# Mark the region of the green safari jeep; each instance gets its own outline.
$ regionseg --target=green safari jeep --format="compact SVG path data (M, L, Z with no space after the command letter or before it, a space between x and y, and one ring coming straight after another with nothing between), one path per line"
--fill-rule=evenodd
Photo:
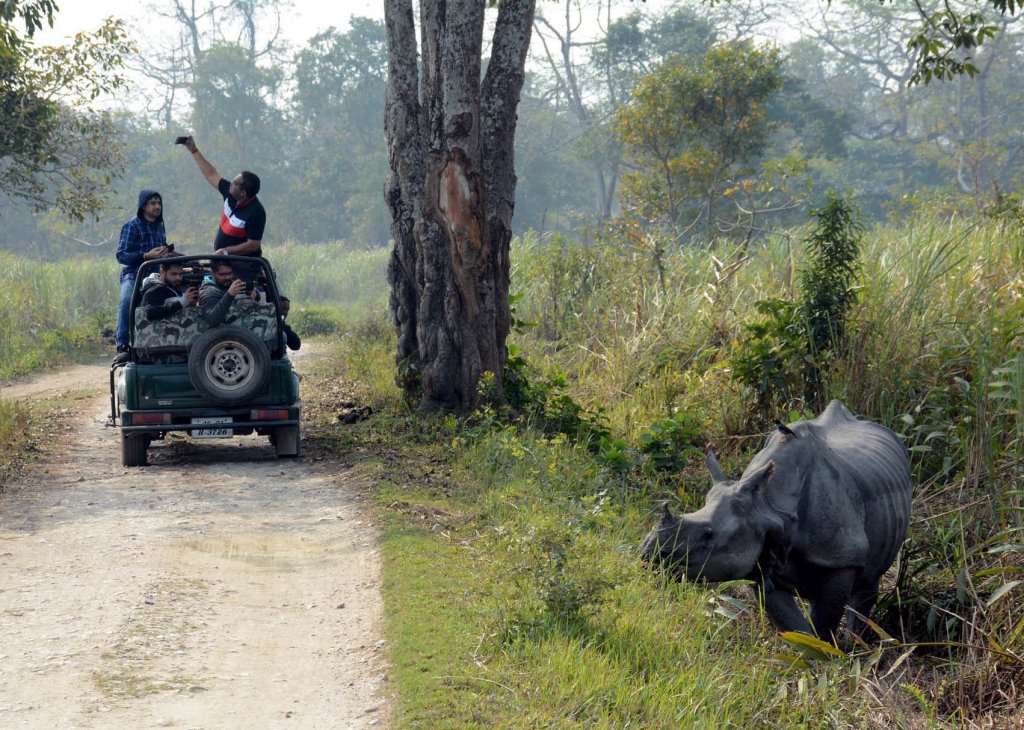
M256 433L268 436L279 457L297 457L300 453L300 408L299 379L286 352L280 295L270 265L263 259L232 256L185 256L175 259L184 266L183 288L201 286L214 260L239 261L251 267L258 264L257 297L236 296L222 324L211 327L201 315L199 306L183 308L164 318L150 322L140 304L145 278L159 270L160 260L145 262L140 268L130 305L131 341L127 362L115 362L110 368L110 425L120 429L123 466L145 466L149 445L172 431L185 431L198 440Z

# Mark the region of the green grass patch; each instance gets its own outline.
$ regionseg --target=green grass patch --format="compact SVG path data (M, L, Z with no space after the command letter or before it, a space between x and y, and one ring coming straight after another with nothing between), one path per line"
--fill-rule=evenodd
M781 649L750 602L731 619L715 608L743 604L745 599L664 580L640 566L635 545L648 519L646 491L626 488L612 472L598 468L590 452L563 438L512 428L468 429L451 418L420 419L394 409L393 384L381 391L350 376L381 343L342 344L303 384L317 421L307 429L311 441L348 459L373 488L383 525L384 596L398 727L582 727L623 728L815 726L843 707L835 691L824 705L800 704L796 677L780 676L770 654ZM325 387L329 392L339 384L356 402L384 404L384 413L354 425L340 425L315 403ZM374 337L372 328L362 330L364 338Z

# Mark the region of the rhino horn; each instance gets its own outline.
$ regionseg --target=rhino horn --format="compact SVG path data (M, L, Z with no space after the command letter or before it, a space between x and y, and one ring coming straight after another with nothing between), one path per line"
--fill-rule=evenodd
M709 446L707 449L705 462L710 473L714 481L717 482L728 481L728 478L725 474L716 458L713 448Z

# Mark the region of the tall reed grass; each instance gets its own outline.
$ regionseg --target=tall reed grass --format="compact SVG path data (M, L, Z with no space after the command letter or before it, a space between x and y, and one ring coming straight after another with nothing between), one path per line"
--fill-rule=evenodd
M943 683L917 688L935 712L962 712L955 697L973 693L996 715L1020 703L1010 675L1001 673L985 647L1006 648L1024 667L1024 507L1024 440L1020 437L1024 426L1024 232L1010 220L921 217L902 224L875 227L864 235L857 301L848 317L847 337L829 381L830 395L841 399L858 415L882 422L905 437L915 474L914 523L897 572L879 606L878 617L906 640L938 641L948 672ZM513 337L530 361L568 374L575 396L591 407L605 406L614 436L633 442L658 419L683 411L704 428L701 437L723 446L736 472L761 439L750 432L749 408L755 397L731 377L731 362L746 346L744 324L759 319L754 303L771 298L793 299L807 229L779 233L747 251L722 244L711 250L632 247L617 240L573 241L563 237L526 237L512 250L518 318L539 324ZM667 484L644 486L646 505L706 491L707 476L684 471ZM779 419L808 410L800 398L780 405Z
M113 263L81 258L55 263L42 263L6 254L0 254L0 379L45 367L99 346L101 329L113 326L117 301L117 268Z
M0 252L0 380L39 369L106 347L116 322L120 266L110 258L81 257L54 263L44 263ZM289 243L268 251L283 291L292 299L294 324L309 322L314 335L338 329L343 319L356 320L369 313L386 312L387 286L384 273L387 259L387 250L355 251L341 243L313 245Z

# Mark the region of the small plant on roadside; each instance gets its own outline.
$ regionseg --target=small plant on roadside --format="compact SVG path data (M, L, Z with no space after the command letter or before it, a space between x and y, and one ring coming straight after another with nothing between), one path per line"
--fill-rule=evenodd
M527 422L548 435L561 433L592 449L597 449L601 439L610 435L606 417L602 408L589 409L583 406L569 394L569 380L563 372L558 371L542 376L526 361L515 346L509 345L504 372L504 384L506 400L512 411L522 416ZM489 387L485 381L482 387Z
M592 616L601 605L605 593L611 584L600 568L587 557L593 550L589 536L590 531L608 526L604 509L607 499L603 492L563 503L561 515L537 513L524 515L515 529L507 532L505 571L521 586L526 595L535 595L539 600L542 622L548 625L581 622Z

